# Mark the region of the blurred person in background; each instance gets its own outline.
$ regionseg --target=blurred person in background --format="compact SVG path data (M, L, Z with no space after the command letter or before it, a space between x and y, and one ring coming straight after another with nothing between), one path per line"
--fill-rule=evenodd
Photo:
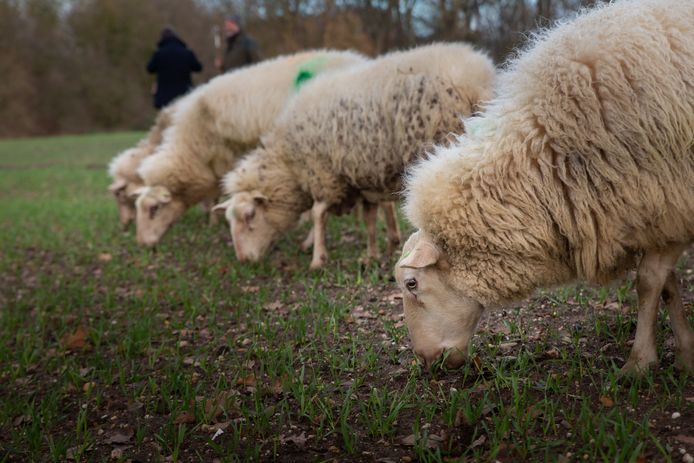
M260 57L257 42L250 36L246 34L242 27L242 22L240 16L234 16L225 20L224 27L224 36L226 39L226 49L222 58L217 58L215 64L219 71L223 73L237 69L260 61Z
M193 87L191 72L201 72L202 66L194 52L187 48L186 44L177 36L172 28L167 27L162 30L157 49L147 65L147 72L158 75L153 93L154 97L154 107L160 109L187 92Z

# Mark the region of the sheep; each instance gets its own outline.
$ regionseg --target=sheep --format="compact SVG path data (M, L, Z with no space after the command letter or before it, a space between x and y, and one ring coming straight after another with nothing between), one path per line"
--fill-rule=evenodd
M161 110L158 114L154 124L145 137L134 147L126 150L117 155L110 163L108 167L108 172L113 181L108 188L109 192L114 195L119 213L119 221L125 230L135 218L135 201L133 195L143 184L142 178L137 174L137 170L144 158L151 155L162 140L164 130L170 125L175 107L175 103Z
M462 129L460 115L471 115L479 102L490 96L494 68L488 57L465 44L434 44L407 51L391 53L375 60L318 78L308 84L278 119L273 129L263 138L263 146L250 153L224 180L224 193L232 197L216 207L223 209L229 222L237 257L241 260L257 260L263 256L277 236L294 225L302 212L310 209L314 227L314 242L311 269L323 266L327 258L325 243L326 213L350 208L356 199L364 198L364 213L369 237L367 249L369 256L377 255L375 236L376 204L382 201L394 201L396 192L401 188L400 178L406 164L414 160L431 143L443 140L450 131ZM391 231L389 241L397 240L396 232ZM391 213L390 222L396 223Z
M259 142L259 137L267 130L286 103L311 77L331 70L363 62L366 58L353 52L345 51L317 50L279 57L217 77L192 92L177 108L170 128L165 132L163 141L154 154L143 161L138 170L146 186L137 191L136 209L137 243L149 246L155 245L171 225L190 207L198 202L213 200L219 196L219 181L222 175L230 170L239 158Z
M450 368L463 364L472 336L485 306L497 306L529 296L534 289L580 280L601 284L620 277L626 270L636 267L639 307L635 343L620 374L639 375L657 363L655 327L660 296L666 303L675 339L679 365L691 371L694 367L694 335L684 312L674 266L683 249L694 239L694 79L694 3L671 0L620 1L584 13L578 18L539 35L528 50L512 61L498 81L497 95L486 106L481 116L465 121L469 131L452 146L437 149L432 156L411 167L407 177L404 208L407 218L418 230L408 239L395 269L396 280L402 289L406 321L416 355L428 366L443 354Z

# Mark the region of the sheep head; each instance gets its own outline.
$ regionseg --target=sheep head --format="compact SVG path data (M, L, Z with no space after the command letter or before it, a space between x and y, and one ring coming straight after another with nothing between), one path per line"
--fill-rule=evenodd
M456 368L462 365L468 353L470 342L484 308L480 303L466 296L462 291L451 284L451 269L444 251L429 237L421 230L412 235L404 245L402 256L395 268L395 277L403 292L403 298L405 317L415 353L428 368L440 357L444 356L446 367Z
M175 197L166 187L158 186L146 186L136 190L131 196L136 198L135 204L136 214L137 240L139 244L147 246L155 246L173 222L179 218L185 211L186 207L183 201Z
M281 231L268 219L268 198L258 191L244 192L235 193L229 200L214 207L213 211L217 213L223 213L228 221L236 255L240 262L250 261L255 262L264 256Z
M108 191L113 194L117 204L119 215L119 221L124 230L127 229L128 225L135 219L135 206L134 201L130 196L130 190L132 189L132 185L122 178L118 178L108 187Z

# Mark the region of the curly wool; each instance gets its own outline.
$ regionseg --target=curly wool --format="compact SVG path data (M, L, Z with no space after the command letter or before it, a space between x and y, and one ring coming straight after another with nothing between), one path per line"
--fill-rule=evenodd
M155 154L144 161L138 172L148 186L164 186L173 194L178 196L188 205L192 205L204 199L217 197L219 192L218 180L231 169L241 156L256 146L261 135L268 130L289 99L296 93L294 82L297 74L305 62L322 58L320 68L314 72L324 72L362 62L365 58L353 52L322 50L317 50L279 57L217 77L193 91L175 114L172 127L165 132L164 141Z
M401 177L406 165L435 143L444 141L450 132L458 132L463 129L461 116L472 114L481 101L489 97L494 68L489 58L465 44L433 44L408 51L392 53L371 62L318 78L308 84L279 118L273 130L263 141L264 147L250 154L239 168L227 175L224 181L224 191L228 194L257 190L286 215L290 209L295 219L315 201L324 201L334 207L348 207L359 194L372 201L392 200L401 187ZM285 228L292 224L288 218Z
M455 146L441 149L411 170L407 183L406 213L410 221L442 246L451 260L453 284L486 305L525 298L535 287L555 285L578 279L601 283L618 277L643 251L674 243L688 243L694 236L694 3L671 0L622 1L593 10L536 38L534 45L511 64L499 81L499 94L489 105L483 117L466 121L470 131Z

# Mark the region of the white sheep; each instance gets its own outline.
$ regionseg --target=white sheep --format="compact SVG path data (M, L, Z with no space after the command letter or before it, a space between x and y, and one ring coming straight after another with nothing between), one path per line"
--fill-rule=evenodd
M472 114L480 101L490 96L494 68L488 57L465 44L434 44L407 51L391 53L375 60L318 78L308 84L281 115L272 130L263 140L263 146L250 154L224 180L224 192L232 197L217 207L225 209L238 259L258 260L279 234L294 226L302 212L310 209L315 229L312 268L322 267L327 257L325 242L325 223L328 210L343 210L350 207L359 196L365 199L365 217L369 234L368 252L371 257L376 254L375 232L376 204L381 201L393 201L401 186L401 176L406 165L417 158L428 146L445 139L449 132L462 130L461 116ZM391 232L390 242L397 238Z
M136 209L137 239L140 244L155 245L172 223L194 204L207 200L213 200L219 196L219 181L223 174L229 171L240 157L257 144L261 135L269 128L286 103L308 79L321 73L362 62L365 58L353 52L320 50L279 57L217 77L194 91L177 106L172 125L165 133L163 141L154 154L143 161L138 170L146 186L137 191Z
M540 35L499 80L498 95L490 102L483 116L465 121L469 131L452 147L440 149L431 157L412 168L407 183L405 214L419 230L406 242L395 276L404 293L405 316L416 354L428 365L445 352L450 367L462 364L483 308L527 297L535 288L564 284L576 279L600 283L620 277L626 269L637 265L638 321L635 342L622 372L640 373L657 362L655 327L660 296L667 305L680 365L694 369L694 336L683 307L673 266L694 235L694 3L675 0L620 1L590 11L572 21Z
M135 192L144 185L142 178L136 172L144 158L152 154L163 139L163 131L170 125L175 107L175 103L161 110L158 114L154 124L145 137L134 147L120 153L109 162L108 171L109 175L113 180L108 189L114 196L118 207L120 224L125 228L135 219Z

